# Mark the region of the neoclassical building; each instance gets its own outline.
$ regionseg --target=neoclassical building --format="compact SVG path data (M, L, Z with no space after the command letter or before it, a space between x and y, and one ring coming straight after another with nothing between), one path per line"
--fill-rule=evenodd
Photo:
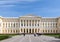
M42 17L31 15L27 15L27 16L13 17L0 17L0 34L15 34L28 33L60 33L60 17L56 18L48 18Z

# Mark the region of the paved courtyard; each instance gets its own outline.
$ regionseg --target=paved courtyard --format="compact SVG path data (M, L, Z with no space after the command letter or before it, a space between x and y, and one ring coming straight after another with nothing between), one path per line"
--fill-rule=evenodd
M11 38L4 40L0 41L1 42L60 42L60 39L55 38L53 37L41 35L42 36L36 36L36 37L33 35L28 35L22 36L24 35L17 35L19 36L15 36Z

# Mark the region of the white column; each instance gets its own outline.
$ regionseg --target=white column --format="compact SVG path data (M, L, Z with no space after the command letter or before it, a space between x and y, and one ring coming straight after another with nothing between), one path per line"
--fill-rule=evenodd
M1 28L3 28L3 22L1 22Z
M34 29L34 34L35 32L35 27Z
M38 27L37 29L37 34L38 32Z
M10 22L10 24L9 28L12 28L12 24L11 26L12 22Z
M35 19L34 21L34 28L35 26Z
M6 22L4 22L5 26L6 29Z
M19 30L19 33L21 33L21 27Z
M6 23L6 29L7 27L7 21Z
M12 28L15 28L13 26L14 22L12 24ZM11 25L10 24L10 26L11 26Z

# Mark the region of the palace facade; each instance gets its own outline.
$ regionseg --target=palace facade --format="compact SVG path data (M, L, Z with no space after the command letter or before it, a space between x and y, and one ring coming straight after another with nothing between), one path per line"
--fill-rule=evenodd
M60 17L56 18L46 18L32 15L26 15L28 16L15 17L0 17L0 34L15 34L28 33L60 33Z

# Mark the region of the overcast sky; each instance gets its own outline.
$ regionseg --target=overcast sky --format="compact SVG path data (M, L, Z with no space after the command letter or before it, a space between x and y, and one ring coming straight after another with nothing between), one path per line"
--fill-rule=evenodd
M12 16L11 17L15 16L13 17L17 17L25 15L31 14L39 16L43 17L41 16L48 17L59 17L60 15L60 0L0 0L0 16L8 17Z

